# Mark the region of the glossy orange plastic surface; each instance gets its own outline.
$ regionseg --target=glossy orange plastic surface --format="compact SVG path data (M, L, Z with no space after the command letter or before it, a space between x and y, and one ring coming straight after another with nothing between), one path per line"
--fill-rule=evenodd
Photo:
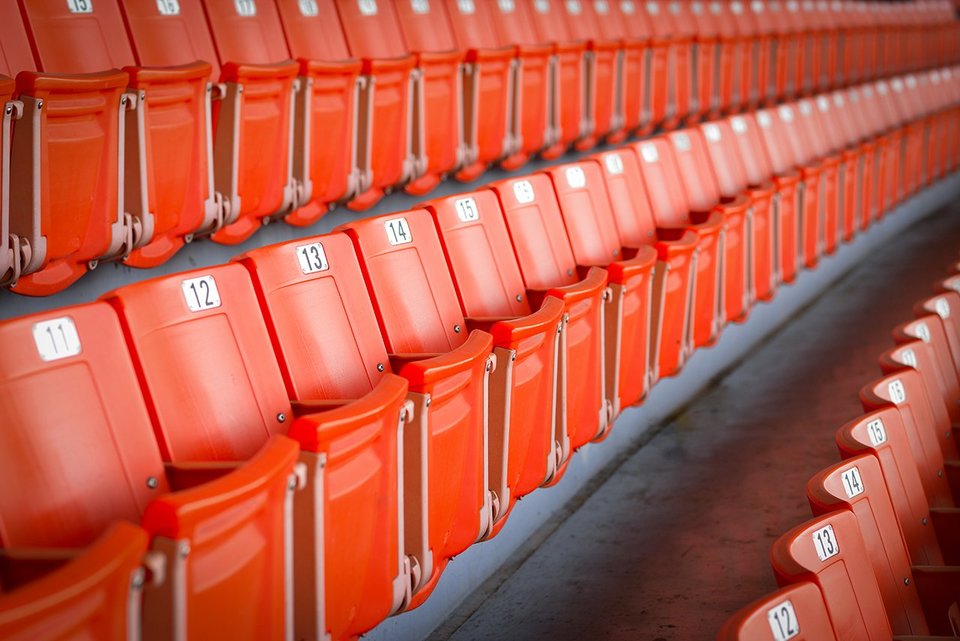
M811 582L798 582L761 598L746 606L726 621L717 636L717 641L766 641L795 632L790 638L799 641L837 641L823 597L818 587Z

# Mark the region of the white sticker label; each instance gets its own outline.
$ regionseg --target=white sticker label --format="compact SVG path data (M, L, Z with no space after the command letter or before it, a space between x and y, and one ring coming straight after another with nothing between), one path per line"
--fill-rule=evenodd
M695 0L690 3L690 9L694 15L701 15L703 12L703 6L701 2Z
M924 343L929 343L931 339L929 328L925 322L920 322L915 325L915 331L916 337L920 338Z
M659 4L656 2L647 2L646 5L647 12L651 15L659 15Z
M413 242L412 236L407 220L403 217L384 221L384 226L388 241L392 245L400 245Z
M750 5L753 12L759 14L763 12L764 8L763 2L759 0L753 0Z
M67 5L70 12L75 13L86 14L93 13L93 0L67 0Z
M786 600L768 611L767 616L771 631L773 635L774 641L787 641L797 636L800 632L799 623L797 619L793 604L790 600Z
M917 368L917 361L915 352L911 349L906 349L902 351L901 356L903 363L915 369Z
M811 115L812 111L812 107L809 101L803 101L798 104L798 108L802 116L807 116Z
M594 0L594 8L596 12L601 15L607 15L609 12L609 5L607 0Z
M182 281L181 286L184 298L188 308L192 312L197 312L217 308L221 306L221 300L215 280L212 276L209 275Z
M862 90L865 98L869 98L868 99L873 97L873 90L871 86L869 85L865 85Z
M377 0L357 0L358 9L361 15L366 16L373 16L378 14L378 7Z
M888 394L892 402L897 405L903 403L906 399L905 389L902 383L898 378L888 384Z
M234 0L237 15L243 17L253 17L257 15L256 0Z
M743 13L743 7L742 3L738 1L730 2L730 7L732 11L735 15L739 15Z
M568 14L576 16L582 14L582 8L580 0L566 0L565 5Z
M935 302L935 309L937 313L942 319L946 319L950 317L950 308L948 302L943 298L938 298Z
M773 122L769 113L765 111L758 111L756 115L756 119L760 127L765 128L769 128Z
M458 0L457 5L459 10L461 14L466 15L472 15L476 12L474 0Z
M681 10L680 3L675 1L669 3L668 8L671 14L675 15L679 15Z
M648 143L641 145L640 149L643 160L648 163L655 163L659 161L659 156L657 148L653 143Z
M859 92L856 90L850 90L849 95L851 102L856 103L859 101L860 95L859 97Z
M322 243L317 242L312 244L297 246L295 251L300 268L303 274L309 274L328 270L329 266Z
M738 116L731 118L730 122L732 130L739 135L745 134L747 131L747 126L746 121L741 117Z
M626 15L633 15L635 11L635 5L633 0L622 0L620 4L621 11Z
M157 0L157 5L159 13L164 16L175 16L180 14L179 0Z
M878 95L884 96L887 94L889 89L887 84L883 81L879 81L876 85ZM893 84L894 86L894 90L898 92L902 91L902 83L897 89L898 82L895 81Z
M81 351L80 339L73 320L69 317L63 317L40 322L33 325L32 332L38 353L42 360L47 362L78 355Z
M947 284L951 289L959 293L960 293L960 278L955 278L949 280Z
M618 175L623 173L624 169L623 161L619 153L614 152L606 155L604 158L604 164L609 174L614 175Z
M848 498L853 498L863 493L865 490L859 470L859 469L855 466L841 473L841 480Z
M793 121L794 117L793 110L787 105L781 105L778 110L778 113L782 121L789 123Z
M419 14L421 15L430 13L430 9L429 0L410 0L411 9L415 14Z
M820 561L824 561L838 554L839 548L833 529L831 525L826 526L814 532L812 536L815 549Z
M830 101L824 96L822 95L817 97L817 105L819 109L823 114L829 111L830 105Z
M915 76L911 74L906 77L906 86L910 89L914 89L917 85L917 81Z
M710 123L703 125L703 132L705 137L708 142L716 143L721 141L721 133L719 127L713 123Z
M586 178L583 169L579 166L571 166L566 169L565 173L566 179L570 188L577 189L584 187L586 183Z
M550 6L548 0L534 0L534 10L541 14L545 14L549 13Z
M939 70L935 70L929 73L930 80L934 84L940 84L941 80L941 75Z
M459 219L463 222L473 222L479 220L479 210L473 197L466 197L455 201L454 205Z
M878 446L886 442L887 438L884 425L882 419L875 419L867 424L867 431L869 440L874 447Z
M838 107L838 108L842 108L845 104L845 102L842 93L833 93L833 99L834 105Z
M691 148L691 143L688 135L684 132L677 132L671 137L676 149L681 152L688 152Z
M535 199L535 194L531 183L526 180L521 180L513 183L513 189L516 200L521 204L527 204L533 202Z

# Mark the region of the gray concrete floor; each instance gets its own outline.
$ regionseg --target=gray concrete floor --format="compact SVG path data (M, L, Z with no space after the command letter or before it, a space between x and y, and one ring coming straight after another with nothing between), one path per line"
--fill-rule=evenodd
M433 636L461 641L480 639L548 639L552 641L594 639L674 641L712 638L728 614L776 586L768 562L769 546L778 535L810 516L804 493L806 479L838 458L832 436L838 426L861 413L857 393L863 383L879 375L876 356L891 344L890 331L898 323L910 318L913 301L931 292L932 281L943 276L960 249L960 203L954 203L914 227L870 257L671 422L621 467L498 586L485 586L492 594L478 607L465 605L450 619L464 621L452 635Z

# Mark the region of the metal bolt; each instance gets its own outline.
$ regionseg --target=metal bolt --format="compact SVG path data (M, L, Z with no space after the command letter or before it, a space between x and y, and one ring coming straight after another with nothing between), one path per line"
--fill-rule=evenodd
M492 371L492 362L487 360L485 368L486 372L488 372Z
M923 517L921 520L922 525L926 526L928 523L928 519L927 517Z
M383 372L385 369L385 367L383 363L379 363L378 362L377 367L378 372Z
M910 584L911 583L909 578L905 577L903 580L905 586L909 586Z
M515 362L517 357L515 353L511 355L511 362Z
M573 269L568 269L567 271L567 275L570 276L574 275L573 274Z
M121 100L121 106L127 106L127 99L126 97L122 97Z
M293 490L296 488L297 484L297 480L295 475L290 475L288 478L288 488L289 490Z
M37 109L40 110L43 108L43 101L41 100L37 102Z
M278 413L276 417L278 422L282 423L286 421L286 417L285 413L281 412L282 413Z
M425 401L425 407L429 408L431 405L432 400L428 397Z
M100 261L96 260L90 260L92 261L88 261L88 269L92 271L96 269Z
M146 484L149 489L156 489L159 485L159 480L155 477L151 476L146 479Z
M455 324L457 325L454 325L454 332L457 333L461 333L461 328L459 324Z
M521 302L523 299L523 298L522 294L518 294L516 297L517 302Z
M613 256L616 257L619 255L619 251L620 250L616 249L614 250L613 251Z
M189 555L191 551L190 546L188 542L184 541L185 542L180 542L178 546L177 553L180 558L185 558Z
M938 478L942 478L943 474L943 473L942 469L938 469L937 473L938 477Z

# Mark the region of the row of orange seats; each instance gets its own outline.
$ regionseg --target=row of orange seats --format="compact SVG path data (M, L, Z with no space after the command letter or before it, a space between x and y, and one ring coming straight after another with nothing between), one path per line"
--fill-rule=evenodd
M59 639L82 630L88 638L115 639L131 633L198 639L352 639L394 613L417 607L430 596L449 561L474 543L498 535L520 497L561 480L576 449L607 437L621 409L642 402L658 379L679 373L693 349L716 342L726 322L744 320L750 308L921 188L956 170L960 161L960 68L945 68L858 85L765 109L710 121L392 214L352 222L327 234L251 250L226 264L129 284L94 302L0 322L0 545L0 638Z
M934 284L937 295L916 302L914 319L898 325L892 333L896 344L878 357L883 377L864 386L859 394L865 414L839 428L835 437L843 461L819 472L806 484L807 497L815 518L785 533L773 544L771 555L773 569L781 589L745 607L726 623L717 637L721 641L888 641L892 639L955 638L960 635L960 511L960 466L957 439L960 435L960 263L951 276Z
M0 95L5 103L0 191L0 284L26 295L47 295L64 289L103 260L121 260L134 267L158 266L197 236L237 244L274 219L308 226L339 202L364 210L394 188L423 195L449 174L470 181L494 163L512 170L537 154L553 159L572 146L584 150L603 140L619 141L629 134L644 133L872 79L956 62L960 27L949 1L877 2L623 0L9 0L0 7L1 72L17 80L0 80Z

